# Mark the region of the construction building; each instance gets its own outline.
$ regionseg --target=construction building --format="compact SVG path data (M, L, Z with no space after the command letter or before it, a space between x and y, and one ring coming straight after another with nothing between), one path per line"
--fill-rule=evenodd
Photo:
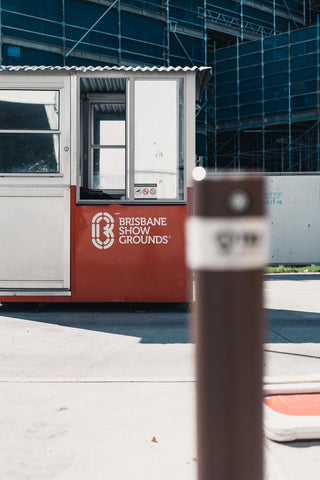
M320 126L319 83L320 75L319 24L320 2L313 0L196 0L189 2L178 0L53 0L46 2L35 0L0 0L0 60L3 65L70 65L190 66L207 65L212 66L213 75L201 102L197 106L197 162L211 168L258 169L265 171L318 171L320 166Z

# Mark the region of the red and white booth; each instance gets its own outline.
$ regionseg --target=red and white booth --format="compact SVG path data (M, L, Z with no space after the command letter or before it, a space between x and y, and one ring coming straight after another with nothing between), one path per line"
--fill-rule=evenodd
M191 185L191 172L195 163L195 104L210 76L210 67L11 67L1 66L0 74L0 301L101 302L188 302L188 276L185 262L184 224L188 209L188 190Z

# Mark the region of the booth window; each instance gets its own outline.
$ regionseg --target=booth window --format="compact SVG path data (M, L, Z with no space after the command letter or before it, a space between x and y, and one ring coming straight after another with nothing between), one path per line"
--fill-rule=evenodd
M126 198L126 99L124 93L93 93L87 92L82 99L82 136L83 140L82 151L82 167L83 173L82 177L81 198L96 199L122 200Z
M135 118L134 167L135 198L154 198L169 200L176 200L183 199L184 175L182 148L182 130L181 126L182 118L182 99L178 80L137 80L135 84Z
M92 187L95 189L103 189L120 196L125 194L125 104L92 104L93 133L93 140L91 148L91 154L93 157L93 170Z
M0 173L8 174L37 173L59 173L60 168L59 153L59 91L11 90L0 90Z
M156 79L120 79L101 78L97 79L80 79L82 99L81 103L82 149L80 201L143 202L157 201L172 202L185 200L184 162L183 147L183 80L171 79L160 80Z

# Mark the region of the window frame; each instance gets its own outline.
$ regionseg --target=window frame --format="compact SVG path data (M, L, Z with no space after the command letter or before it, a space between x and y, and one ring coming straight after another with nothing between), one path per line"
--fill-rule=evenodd
M119 194L123 193L127 198L127 185L128 165L127 142L127 129L128 125L127 114L127 108L126 93L117 94L111 93L97 93L89 94L87 95L88 101L87 123L88 129L88 147L87 145L88 153L88 188L94 190L102 190L111 194ZM120 146L116 145L101 145L103 144L96 145L94 141L94 110L93 106L97 104L125 104L125 144ZM94 150L108 149L109 148L120 148L125 150L125 166L124 179L125 189L95 189L93 185L94 183ZM118 201L120 200L116 199L114 200Z
M186 166L185 143L184 137L185 133L185 80L180 77L171 77L161 78L157 77L155 78L145 77L139 77L135 78L134 85L139 82L163 82L175 81L176 97L176 157L177 162L176 167L176 182L177 198L161 198L153 200L148 199L141 200L141 203L143 204L150 200L150 203L186 203ZM134 163L131 174L132 174L132 179L133 187L134 189L136 176L135 163L135 145L133 148L133 155ZM135 108L136 104L135 99L135 90L134 88L133 99L133 123L135 127ZM181 164L183 168L183 185L180 191L180 174ZM179 198L181 190L182 194L182 198ZM134 194L133 196L134 201L137 202L140 200L134 199ZM181 114L180 113L180 108L182 105ZM180 105L180 101L182 97L182 101Z
M34 86L30 87L20 84L22 85L2 86L1 84L0 91L2 92L7 91L11 91L46 92L56 92L58 95L58 129L41 129L43 130L35 129L0 129L0 135L7 134L11 135L18 134L24 134L29 135L36 134L45 135L49 134L53 136L58 135L58 152L57 164L58 168L56 172L2 172L0 169L0 177L16 177L20 178L25 177L29 178L32 177L40 178L45 177L63 177L63 167L62 162L63 162L61 149L62 145L62 124L63 120L62 115L62 88L56 85L48 85L41 87Z
M140 74L138 75L126 75L126 88L125 92L120 94L103 92L101 93L86 93L88 101L86 109L83 103L79 111L79 121L78 132L82 132L81 138L84 134L82 129L85 128L84 116L87 115L88 137L86 144L88 159L88 168L93 169L93 163L91 158L91 151L93 135L93 125L91 109L92 104L100 103L100 98L114 96L115 100L119 96L125 97L125 105L126 109L125 118L125 136L126 140L125 151L125 194L123 199L95 198L81 197L81 187L84 186L82 181L85 174L83 143L80 138L80 147L81 157L78 172L77 204L82 205L103 205L114 204L149 205L165 204L170 205L182 205L187 203L187 170L186 147L186 96L187 82L185 77L180 75L167 75L164 79L159 76L146 76ZM138 80L147 81L175 81L177 93L176 103L177 125L177 186L178 197L182 193L182 198L160 198L154 199L150 198L142 199L136 199L134 193L135 169L135 84ZM183 171L183 185L181 191L179 187L179 173L182 165ZM78 80L80 86L80 79L86 76L80 76ZM79 86L79 98L81 98L81 91ZM90 185L90 181L88 177L88 185ZM102 101L101 103L112 103ZM89 167L89 160L92 165ZM104 192L108 192L107 188Z

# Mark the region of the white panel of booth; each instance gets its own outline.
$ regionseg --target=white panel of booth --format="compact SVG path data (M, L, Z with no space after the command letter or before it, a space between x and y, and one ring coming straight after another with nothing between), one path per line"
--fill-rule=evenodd
M0 192L0 223L1 227L0 250L0 288L5 289L70 289L70 188L32 188L28 187L12 188L1 187Z

